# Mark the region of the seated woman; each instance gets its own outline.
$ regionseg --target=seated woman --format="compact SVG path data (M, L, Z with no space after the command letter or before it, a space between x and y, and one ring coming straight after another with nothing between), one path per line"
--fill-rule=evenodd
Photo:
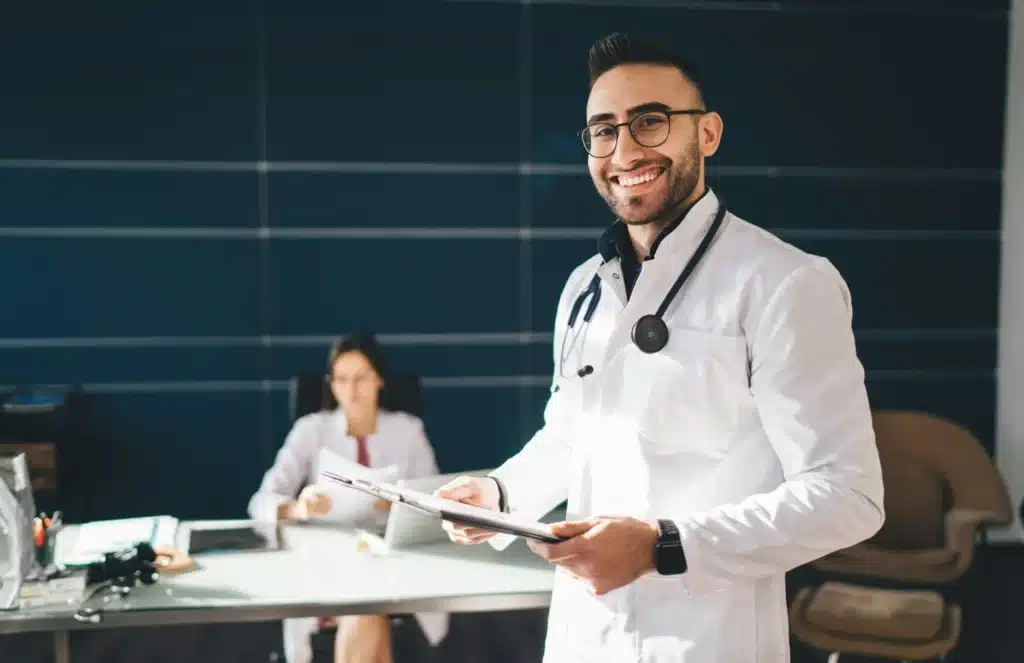
M356 333L341 339L330 349L327 380L337 408L303 416L297 420L248 506L250 517L257 520L301 521L328 516L333 507L331 495L315 484L319 453L326 449L346 459L371 467L397 466L400 479L438 475L435 457L421 420L413 415L379 409L378 398L388 374L381 349L371 334ZM331 620L337 627L334 643L334 663L391 663L392 657L391 621L388 616L346 616ZM285 655L289 663L309 663L312 659L311 635L329 624L312 619L289 619L284 622ZM430 643L436 646L447 633L447 615L431 613L415 616ZM388 502L377 505L386 509Z

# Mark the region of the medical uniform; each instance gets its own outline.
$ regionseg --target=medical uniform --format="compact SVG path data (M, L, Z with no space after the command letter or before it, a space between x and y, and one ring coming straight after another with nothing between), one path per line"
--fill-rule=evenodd
M276 521L278 506L296 498L304 485L314 481L319 474L318 460L321 450L326 449L354 463L360 460L360 441L348 434L346 417L340 408L306 415L295 422L272 466L264 476L258 491L251 498L248 507L249 517L263 521ZM397 466L400 478L414 478L438 475L439 471L433 450L427 438L422 421L413 415L382 410L379 414L377 432L365 438L363 448L370 467ZM288 663L309 663L312 659L310 637L317 629L316 617L284 620L284 638L285 656ZM447 613L419 613L415 615L431 645L438 645L447 634L449 619ZM324 519L331 520L330 512Z
M643 353L631 339L631 329L642 315L654 313L711 225L720 203L710 190L657 242L656 250L642 265L628 296L614 236L626 228L613 226L602 239L602 251L572 271L559 300L554 331L555 374L542 428L521 451L495 471L513 513L537 519L567 498L569 520L607 514L671 520L679 527L688 570L678 576L651 574L600 597L557 568L548 626L545 662L602 661L661 663L784 663L790 661L785 578L786 571L871 537L883 524L883 486L862 366L855 352L850 292L841 276L826 259L808 254L727 212L705 255L662 316L670 333L666 347L655 353ZM588 324L580 314L569 329L571 307L597 274L602 294ZM511 542L504 534L490 541L499 549Z

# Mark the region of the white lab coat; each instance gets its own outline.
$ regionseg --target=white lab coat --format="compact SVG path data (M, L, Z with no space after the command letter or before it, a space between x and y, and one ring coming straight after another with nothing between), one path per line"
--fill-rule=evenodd
M844 281L828 260L807 254L729 213L701 265L695 270L666 313L671 338L662 352L646 356L629 339L635 320L657 308L712 221L719 201L710 190L660 245L654 259L646 262L627 303L618 258L603 265L596 255L573 271L559 300L554 337L555 377L542 428L521 451L492 473L505 483L513 512L536 519L567 498L568 519L608 514L671 519L680 527L688 570L681 576L646 575L629 585L599 597L558 568L550 612L544 662L603 661L658 663L784 663L790 660L784 575L788 570L871 537L883 524L883 485L862 367L855 352L850 294ZM596 271L602 280L602 297L584 339L582 356L571 354L560 376L559 360L570 307ZM581 379L575 371L589 363L595 372ZM509 544L508 536L491 539L497 549Z
M297 420L278 453L272 466L265 474L258 490L249 501L248 511L251 518L263 521L275 521L279 505L295 499L304 484L314 481L319 474L318 459L321 449L327 449L344 458L355 462L358 457L358 442L347 434L347 421L341 409L308 414ZM380 411L377 432L366 439L371 467L398 466L400 478L415 478L437 475L439 471L433 450L427 438L422 421L417 417L405 413ZM309 663L312 659L310 637L317 627L315 618L286 619L283 624L285 656L288 663ZM417 613L416 617L430 643L437 646L447 634L449 622L448 613ZM330 513L323 519L332 520Z

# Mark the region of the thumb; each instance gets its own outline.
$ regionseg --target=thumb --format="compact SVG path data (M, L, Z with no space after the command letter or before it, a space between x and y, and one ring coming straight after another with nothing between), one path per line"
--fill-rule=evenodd
M593 519L587 519L587 520L567 521L556 523L551 526L552 533L556 536L567 538L572 538L585 533L594 527L598 522Z
M435 491L435 496L455 501L479 499L481 492L479 487L474 479L467 477L461 477L454 480L445 486Z

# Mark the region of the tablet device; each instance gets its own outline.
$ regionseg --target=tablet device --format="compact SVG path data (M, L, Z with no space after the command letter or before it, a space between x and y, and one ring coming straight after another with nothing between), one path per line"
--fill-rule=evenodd
M528 538L548 543L555 543L566 540L551 533L550 525L542 523L523 520L511 515L437 497L391 484L376 483L366 480L347 477L331 472L322 472L321 476L338 483L376 496L394 503L406 506L437 518L458 524L485 529L490 531Z
M188 554L193 555L207 553L269 551L280 549L280 540L276 527L264 524L248 523L243 522L230 526L195 527L189 529Z

